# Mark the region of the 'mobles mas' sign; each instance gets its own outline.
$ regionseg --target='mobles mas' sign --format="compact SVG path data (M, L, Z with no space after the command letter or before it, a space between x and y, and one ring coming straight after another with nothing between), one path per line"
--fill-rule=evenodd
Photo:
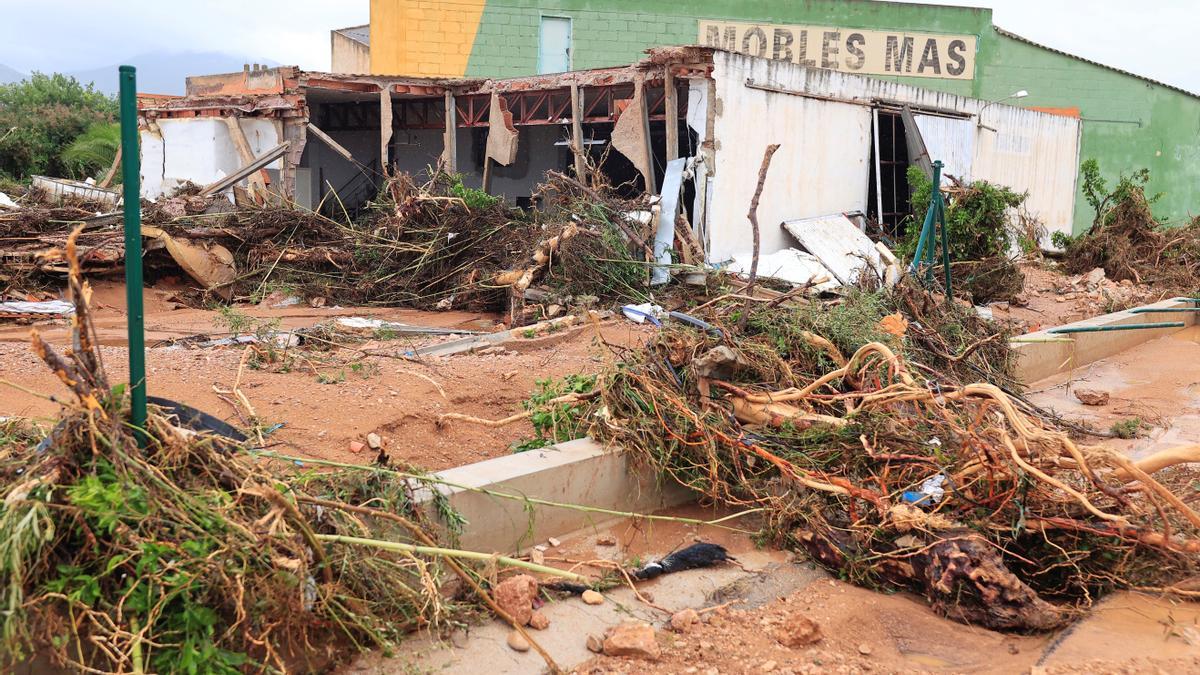
M966 35L925 34L826 27L738 23L701 20L699 24L700 44L760 57L793 62L803 66L823 68L870 75L896 75L950 79L973 79L976 36Z

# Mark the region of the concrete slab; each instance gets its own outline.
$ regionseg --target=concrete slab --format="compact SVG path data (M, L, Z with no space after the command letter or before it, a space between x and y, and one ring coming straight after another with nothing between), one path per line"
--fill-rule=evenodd
M674 483L660 483L653 472L637 469L626 452L607 449L590 439L581 439L533 451L498 458L439 472L436 477L463 487L438 486L439 490L448 497L451 506L469 522L459 541L459 547L470 550L507 553L518 552L550 537L560 537L585 528L598 526L613 519L613 515L538 504L534 509L530 503L481 493L479 488L554 502L625 512L649 513L696 500L696 494ZM429 502L432 496L418 493L417 498Z
M1132 348L1144 342L1183 330L1196 323L1196 313L1186 312L1156 313L1136 313L1126 310L1022 335L1018 340L1040 340L1070 338L1071 342L1014 342L1012 346L1017 356L1016 376L1021 381L1031 383L1093 362ZM1057 328L1162 322L1184 322L1184 327L1087 333L1057 334L1049 332ZM1191 303L1171 300L1144 306L1150 309L1193 307Z

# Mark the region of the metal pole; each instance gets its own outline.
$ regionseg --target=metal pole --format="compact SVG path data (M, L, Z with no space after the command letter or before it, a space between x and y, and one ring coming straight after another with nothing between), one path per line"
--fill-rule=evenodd
M937 219L941 226L942 249L942 260L944 268L945 293L948 300L953 298L949 246L948 230L945 216L944 199L940 189L940 176L943 163L939 160L933 163L934 172L933 179L933 195L937 210Z
M1065 327L1048 330L1047 333L1054 334L1063 334L1138 330L1169 328L1177 328L1184 327L1185 323L1181 321L1175 322L1143 323L1122 324L1103 326L1087 326Z
M1195 307L1191 308L1140 308L1129 310L1131 314L1163 313L1180 313L1184 312L1191 313L1200 313L1200 307Z
M135 428L139 443L144 446L146 439L143 431L146 427L147 409L145 366L142 245L140 202L140 161L136 83L136 68L124 65L119 67L119 84L125 249L125 270L131 406L131 425Z

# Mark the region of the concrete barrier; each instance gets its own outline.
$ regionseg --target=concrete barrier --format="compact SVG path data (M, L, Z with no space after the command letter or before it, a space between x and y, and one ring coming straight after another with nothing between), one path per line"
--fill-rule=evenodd
M1016 375L1023 383L1032 383L1059 373L1083 366L1134 347L1144 342L1175 333L1196 324L1196 313L1189 312L1151 313L1135 313L1125 310L1027 334L1018 339L1032 339L1070 338L1072 342L1015 342L1013 347L1017 357ZM1086 333L1056 334L1049 331L1066 327L1101 326L1168 321L1182 321L1185 327ZM1195 307L1192 303L1172 299L1144 306L1153 309Z
M573 441L438 472L436 477L469 489L437 485L437 489L448 498L451 506L469 522L459 540L459 546L469 550L508 553L517 553L551 537L559 537L612 520L614 515L525 502L481 493L479 488L563 503L624 512L649 513L696 500L697 495L673 482L661 482L654 471L636 466L628 452L606 449L589 438ZM432 495L428 491L416 497L431 506Z

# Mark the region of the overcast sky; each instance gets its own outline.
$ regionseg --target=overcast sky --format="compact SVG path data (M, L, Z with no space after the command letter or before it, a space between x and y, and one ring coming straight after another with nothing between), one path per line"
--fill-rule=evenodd
M368 22L368 0L0 0L0 62L21 70L77 70L112 64L134 55L152 51L218 51L250 59L262 58L312 69L326 69L329 65L329 29ZM1200 23L1200 3L1196 0L945 0L939 3L993 7L995 24L1032 40L1200 93L1200 74L1196 54L1196 30Z

